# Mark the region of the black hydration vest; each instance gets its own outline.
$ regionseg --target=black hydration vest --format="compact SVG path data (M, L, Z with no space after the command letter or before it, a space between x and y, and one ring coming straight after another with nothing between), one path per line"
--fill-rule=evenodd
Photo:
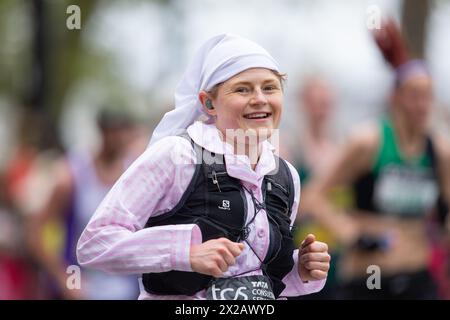
M206 150L192 141L188 135L182 136L190 141L197 155L197 162L193 178L178 204L170 211L159 216L153 217L148 220L145 227L150 227L175 224L197 224L201 230L203 242L221 237L225 237L234 242L244 241L247 237L249 230L245 225L247 212L247 202L243 187L238 179L230 177L227 173L223 155L217 155ZM288 167L283 159L277 158L278 169L274 173L264 177L262 188L265 203L255 203L254 196L255 214L262 208L266 208L270 229L270 243L268 251L261 267L263 274L269 277L275 297L279 296L285 287L281 279L292 270L294 263L292 255L295 248L290 225L290 217L295 194L292 176ZM194 272L174 271L157 273L149 273L143 274L142 280L145 290L150 293L164 295L192 295L201 290L206 289L214 277Z

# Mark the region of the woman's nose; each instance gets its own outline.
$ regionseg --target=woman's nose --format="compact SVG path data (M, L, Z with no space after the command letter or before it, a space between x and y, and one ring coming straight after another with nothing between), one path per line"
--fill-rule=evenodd
M251 104L260 105L266 104L268 101L266 96L261 88L258 88L254 90L254 93L252 97L250 102Z

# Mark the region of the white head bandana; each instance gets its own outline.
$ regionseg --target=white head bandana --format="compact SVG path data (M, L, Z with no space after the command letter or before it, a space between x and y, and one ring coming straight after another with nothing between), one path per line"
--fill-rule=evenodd
M211 38L202 45L193 58L176 89L175 96L175 109L165 114L163 118L155 129L151 138L150 145L156 141L164 137L178 134L193 123L203 115L207 115L204 111L198 96L201 90L207 91L217 84L225 81L237 74L247 69L259 67L274 70L279 72L279 67L277 63L269 53L263 48L257 44L247 39L231 34L222 34Z

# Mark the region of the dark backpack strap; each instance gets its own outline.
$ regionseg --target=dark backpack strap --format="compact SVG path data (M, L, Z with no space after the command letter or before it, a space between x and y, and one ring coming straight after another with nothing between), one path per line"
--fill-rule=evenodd
M432 166L434 172L436 172L437 164L438 166L436 152L431 138L432 137L428 136L426 138L426 145L425 150L426 148L426 153L430 158Z
M288 165L287 164L284 159L280 158L278 158L284 169L284 175L286 176L288 189L289 197L289 204L290 204L289 208L291 212L292 208L295 198L295 187L293 182L293 178L291 172Z
M287 164L283 159L276 157L277 167L273 172L265 177L265 183L263 184L265 196L266 211L269 219L270 233L271 238L269 248L264 261L265 265L265 274L270 277L273 291L277 298L284 289L285 285L282 280L287 273L291 271L294 265L294 261L292 255L295 248L291 226L291 218L292 208L295 197L295 191L292 174Z
M449 204L445 202L442 190L442 185L438 171L439 162L433 142L431 137L427 135L426 140L426 154L430 157L432 166L433 173L435 177L438 184L439 190L439 195L437 200L436 209L436 218L440 224L445 224L447 217L446 217L449 211Z
M290 214L295 198L295 187L293 182L293 178L290 170L285 160L279 157L275 156L276 166L275 170L274 170L265 177L268 182L274 183L286 191L288 195L289 207L289 212L286 212L286 214Z

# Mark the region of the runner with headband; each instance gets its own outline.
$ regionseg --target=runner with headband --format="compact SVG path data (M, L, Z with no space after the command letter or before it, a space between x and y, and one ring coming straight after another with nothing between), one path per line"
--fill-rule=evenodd
M236 35L222 34L209 39L195 55L176 90L175 97L175 109L166 113L154 132L148 148L118 181L98 208L80 238L77 249L78 259L81 265L119 274L140 274L141 299L277 299L289 296L297 296L319 291L324 285L329 267L330 258L326 244L316 240L314 235L308 235L298 250L294 246L291 229L295 219L300 198L300 181L294 166L276 156L274 146L270 142L276 135L283 106L283 76L277 63L268 52L256 43Z

